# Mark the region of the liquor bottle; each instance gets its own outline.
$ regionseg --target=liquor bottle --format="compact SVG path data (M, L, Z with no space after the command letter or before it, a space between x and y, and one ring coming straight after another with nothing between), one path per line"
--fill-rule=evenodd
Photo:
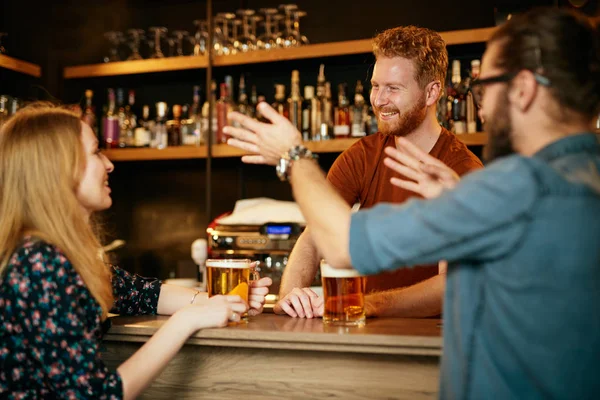
M333 129L334 125L333 114L333 108L331 86L330 82L325 82L325 87L323 103L322 119L321 140L326 140L333 139Z
M167 118L168 106L166 102L157 102L156 105L156 111L155 128L153 132L151 132L151 147L162 149L166 148L168 145L168 133L166 125Z
M103 119L103 135L104 147L108 149L113 148L117 148L119 143L119 122L116 109L116 102L115 93L114 89L110 88L108 90L108 105L105 113Z
M98 131L97 123L97 119L95 111L95 107L93 105L93 90L85 90L85 104L82 117L83 122L90 126L96 135Z
M142 108L142 115L140 119L138 119L136 128L134 130L134 147L149 147L151 135L150 134L152 127L150 123L150 109L148 105L144 105Z
M134 110L135 106L135 90L129 90L128 97L128 103L125 107L125 119L124 123L125 127L125 147L133 147L135 142L134 137L134 131L137 125L137 116Z
M243 114L252 118L254 114L252 108L249 104L248 97L246 91L245 80L244 75L240 75L238 99L237 111Z
M200 86L193 86L193 100L192 105L186 117L182 119L182 145L197 145L203 144L203 139L201 134L202 130L202 119L200 101Z
M250 110L251 114L248 115L250 115L254 118L256 118L257 109L256 108L259 102L257 92L256 86L252 85L250 100Z
M168 142L168 146L181 146L181 126L182 106L177 104L172 106L173 119L168 121L167 122Z
M316 114L317 101L315 97L315 88L312 86L304 86L304 100L302 103L302 130L301 130L304 141L310 141L315 140L316 132L316 120L317 112Z
M284 117L289 119L289 108L285 101L285 85L281 84L276 84L275 87L276 92L275 95L275 102L271 105L279 114L284 116Z
M288 99L289 118L293 125L301 132L302 126L302 98L300 94L300 87L299 70L293 70L291 80L291 93Z
M348 99L346 95L345 84L338 84L338 103L334 111L334 128L333 130L335 138L349 138L351 129L350 110L349 103Z
M328 132L326 120L324 117L325 107L325 85L326 79L324 73L324 65L321 63L317 80L316 93L316 109L312 111L315 113L315 119L316 123L315 127L317 131L313 136L313 140L319 141L323 138L327 138Z
M368 107L367 128L367 134L369 135L374 134L378 132L378 121L373 109L373 107Z
M351 108L351 120L352 124L351 131L351 137L361 137L366 136L367 132L366 127L368 115L367 112L367 108L363 94L363 86L361 80L357 81L355 89L354 104Z
M225 83L221 83L220 88L220 97L216 104L217 114L217 124L216 143L226 143L229 136L223 132L223 128L229 124L228 117L228 113L233 110L233 106L230 97L227 84Z
M466 115L467 133L476 133L480 126L479 119L477 113L477 105L475 101L474 96L471 89L471 84L474 80L478 78L480 71L480 60L475 59L471 61L471 73L464 85L467 91L465 96L466 108Z
M216 135L218 124L217 112L216 107L216 90L217 86L214 80L211 83L211 94L209 98L207 98L202 108L202 128L201 139L204 143L208 143L209 137L209 112L210 106L212 103L211 127L212 144L216 143Z
M461 76L461 64L459 60L454 60L452 64L452 87L453 91L452 106L452 119L451 123L452 131L456 134L462 134L466 133L466 106L464 89L461 84L462 81Z

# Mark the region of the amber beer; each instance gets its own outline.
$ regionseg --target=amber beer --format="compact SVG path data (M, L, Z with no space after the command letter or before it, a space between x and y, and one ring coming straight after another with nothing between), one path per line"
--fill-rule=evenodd
M207 281L207 289L209 298L216 295L238 295L248 302L249 292L249 287L251 279L258 279L258 273L254 271L252 261L248 259L209 259L206 261ZM247 314L243 314L242 319L247 319Z
M323 260L321 263L321 271L324 299L324 310L323 319L324 323L332 325L351 326L364 326L366 320L364 309L364 296L366 281L356 270L340 269L335 269L330 266Z

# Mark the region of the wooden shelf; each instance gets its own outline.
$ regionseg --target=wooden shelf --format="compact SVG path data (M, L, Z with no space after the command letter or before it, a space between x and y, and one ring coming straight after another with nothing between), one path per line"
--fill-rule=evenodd
M157 149L143 148L110 149L104 151L105 155L112 161L141 161L164 160L191 159L203 159L207 158L207 146L179 146L177 147L169 147L161 150ZM307 142L306 145L313 153L341 153L360 139L354 138L349 138L315 142ZM225 144L218 144L213 146L213 158L227 158L240 157L248 153L244 151ZM487 143L487 134L483 133L470 134L458 135L459 139L466 144L470 146L479 145L483 145Z
M64 69L64 79L125 75L147 73L186 70L191 69L200 69L208 67L208 58L204 56L183 56L181 57L171 57L159 59L150 59L115 62L68 67Z
M6 55L0 54L0 68L3 68L32 76L37 78L41 78L41 69L38 65L17 59Z
M214 56L214 62L215 67L304 59L368 53L372 52L372 39L359 40L314 44L293 48L257 51L226 56ZM206 68L208 64L207 56L185 56L156 59L116 62L69 67L64 69L64 79L123 75ZM439 33L448 45L453 45L486 42L497 29L496 27L451 31Z

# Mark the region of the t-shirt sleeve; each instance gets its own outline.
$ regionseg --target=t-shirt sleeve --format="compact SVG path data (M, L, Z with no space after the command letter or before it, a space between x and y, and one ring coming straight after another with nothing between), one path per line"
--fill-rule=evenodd
M362 179L364 175L364 164L361 155L363 151L359 145L353 145L345 151L340 154L331 167L327 176L328 180L350 206L360 201L360 196L362 184Z
M161 286L161 281L155 278L148 278L140 276L136 274L132 274L116 266L113 266L113 277L112 282L115 301L112 311L122 315L156 315Z
M352 265L362 273L371 274L397 269L401 265L413 265L433 263L441 259L452 261L465 260L480 261L501 257L517 245L525 232L529 221L529 213L538 195L533 171L528 165L526 160L519 156L494 164L486 169L467 176L456 188L433 200L422 200L412 199L402 205L380 204L371 209L356 213L352 216L350 232L350 250Z
M459 176L463 176L470 172L483 168L482 162L474 155L457 160L450 165L450 166Z
M101 359L94 312L88 308L90 292L80 283L76 281L72 266L66 257L49 245L37 245L22 262L22 268L12 270L6 278L10 282L16 282L11 287L17 297L21 299L13 304L14 312L22 317L25 336L29 342L30 355L37 361L43 374L46 385L50 387L55 398L78 398L121 399L123 395L122 381L118 373L109 371ZM22 271L32 271L24 277Z

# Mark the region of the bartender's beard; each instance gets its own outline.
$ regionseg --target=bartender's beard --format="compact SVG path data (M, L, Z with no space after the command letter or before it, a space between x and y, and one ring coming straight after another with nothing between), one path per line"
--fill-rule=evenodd
M427 109L425 96L425 92L422 97L415 103L415 105L405 112L401 112L395 108L389 108L377 109L377 113L378 117L381 112L391 112L396 111L399 113L398 118L393 121L382 121L379 117L378 120L378 128L381 133L397 137L406 136L412 132L423 123L427 114Z
M484 147L483 156L486 164L502 157L508 156L515 153L512 141L512 133L513 129L509 109L508 88L498 95L495 109L489 114L493 117L485 117L484 129L488 132L488 144Z

